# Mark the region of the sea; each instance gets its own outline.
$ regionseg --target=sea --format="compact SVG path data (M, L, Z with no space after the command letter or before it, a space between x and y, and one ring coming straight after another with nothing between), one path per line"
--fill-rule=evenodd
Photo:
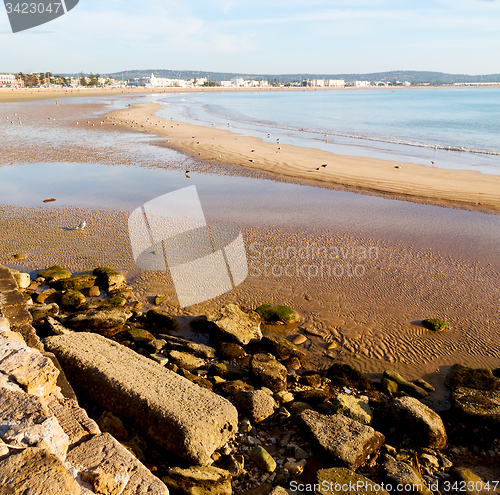
M456 170L475 170L485 174L500 175L500 88L428 88L348 90L316 90L212 92L173 94L152 97L163 103L164 108L158 115L176 120L228 128L235 132L253 135L275 142L278 137L281 143L289 142L301 146L320 148L337 153L397 160Z

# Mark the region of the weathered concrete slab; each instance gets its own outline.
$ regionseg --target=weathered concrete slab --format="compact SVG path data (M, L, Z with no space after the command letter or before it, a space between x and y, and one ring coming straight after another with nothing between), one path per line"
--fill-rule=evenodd
M27 323L31 323L32 319L31 315L27 309L24 298L18 290L16 285L16 289L11 291L5 291L1 293L0 302L0 310L3 314L10 322L12 327L18 327Z
M22 325L18 325L13 327L14 330L20 334L21 334L24 340L29 347L36 349L41 352L44 352L44 348L42 343L31 323L23 323Z
M55 367L58 369L59 373L56 384L61 390L61 394L67 399L72 399L76 402L78 401L77 397L62 368L56 357L53 353L48 352L44 352L43 355L51 360Z
M46 348L56 355L73 386L116 415L129 418L154 441L194 464L204 465L209 463L211 454L232 438L237 430L237 411L227 400L197 385L152 361L119 344L94 333L77 332L70 335L51 336L44 341Z
M61 461L55 456L43 449L35 448L26 448L18 453L14 453L0 462L0 481L1 493L7 495L32 494L55 495L81 495L80 487L74 479L68 472Z
M168 488L145 467L126 449L107 432L94 437L90 440L71 450L67 457L66 461L78 470L83 480L93 486L95 493L118 493L122 495L136 495L140 494L157 495L169 495Z

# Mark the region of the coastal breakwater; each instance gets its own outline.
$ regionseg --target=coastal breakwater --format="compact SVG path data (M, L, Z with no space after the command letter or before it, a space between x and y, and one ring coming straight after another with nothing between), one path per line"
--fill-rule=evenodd
M142 316L124 296L127 288L122 275L109 269L75 276L58 268L51 272L65 276L36 297L38 304L27 305L8 270L1 267L2 314L11 316L2 321L0 370L4 379L0 385L1 433L5 458L0 461L1 486L12 486L15 494L30 486L34 493L91 493L114 494L150 493L280 495L287 493L343 493L341 486L358 486L358 493L401 493L397 486L408 486L408 493L460 493L459 486L479 488L495 494L500 450L498 435L500 421L498 393L500 379L489 371L455 366L446 379L453 394L451 409L439 415L421 402L429 387L423 380L410 383L388 369L381 380L372 380L347 364L335 363L325 373L311 369L301 345L315 334L311 328L293 343L284 338L261 334L260 322L301 318L291 308L262 305L254 311L229 304L213 315L193 317L190 325L215 337L207 346L172 335L178 320L153 309ZM106 419L121 415L128 430L136 417L142 433L157 446L144 452L147 468L105 430L105 422L93 420L78 406L63 375L41 351L24 345L19 334L11 331L19 326L31 330L33 342L54 352L79 395L92 397L109 408ZM112 296L89 308L84 293L98 286ZM32 329L43 335L47 325L53 335L40 341ZM65 313L59 313L59 304L41 299L58 296ZM170 454L163 467L157 452L166 451ZM171 386L170 402L160 391ZM38 492L34 484L38 478L46 481ZM16 309L23 312L25 319L13 318ZM47 281L50 272L46 270L38 275ZM164 415L156 414L163 399ZM469 467L482 473L483 478L476 477ZM166 420L162 428L157 427L162 417ZM173 441L166 438L177 431Z

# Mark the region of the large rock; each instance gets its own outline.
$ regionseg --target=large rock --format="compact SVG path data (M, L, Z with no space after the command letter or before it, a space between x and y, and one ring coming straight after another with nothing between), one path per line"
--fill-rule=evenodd
M162 479L170 489L176 490L176 493L187 495L232 495L231 476L228 471L215 467L206 467L194 466L185 469L178 467L169 468L166 475Z
M120 417L128 418L151 439L192 463L203 465L209 463L213 452L227 443L237 431L237 411L227 400L195 384L124 346L93 333L76 332L70 335L53 336L45 339L46 348L55 354L73 385L103 407Z
M49 316L57 316L59 313L59 308L58 304L54 303L48 304L36 304L29 307L30 312L34 321L36 322L46 318Z
M440 416L428 407L413 397L404 397L395 399L393 403L394 417L394 423L399 433L403 433L417 442L419 446L438 450L444 448L447 442L447 436L444 425Z
M78 471L84 481L92 485L95 493L112 495L116 494L127 495L147 494L152 495L169 495L168 488L157 478L124 447L107 432L94 437L71 450L66 461Z
M498 491L497 490L493 490L494 486L491 482L487 485L485 481L471 470L464 467L454 467L452 473L457 482L457 484L460 488L460 493L464 495L489 495Z
M62 279L69 278L72 276L71 272L57 265L48 268L38 273L38 277L42 277L49 282L54 282Z
M0 437L8 444L19 447L38 446L45 448L51 453L64 461L69 445L69 438L59 424L57 419L51 415L44 400L36 396L22 392L3 389L0 404Z
M383 376L384 378L392 381L397 384L399 389L403 390L414 397L419 398L425 398L428 394L424 389L404 379L400 374L393 370L385 370Z
M457 419L467 423L474 427L480 426L500 431L500 391L496 390L492 391L461 387L453 391L451 398L451 402Z
M373 413L370 407L366 402L347 394L338 394L333 403L333 409L335 413L339 413L366 425L370 425L373 417Z
M86 274L82 274L80 275L76 275L72 277L63 279L58 281L57 286L62 290L74 290L79 291L83 289L88 289L94 286L97 277L92 275Z
M291 488L300 488L300 492L304 491L314 493L320 495L371 495L375 494L384 495L389 495L387 491L369 479L361 475L352 472L346 468L338 467L340 468L321 469L316 472L315 479L315 486L311 485L302 484L302 487L298 486L302 483L295 481L291 483Z
M281 364L271 355L258 353L253 356L250 363L250 370L253 376L257 378L263 385L275 392L283 390L286 390L287 384L287 372L286 367Z
M0 372L15 379L18 384L27 392L42 397L47 396L55 389L59 372L50 359L44 356L38 351L18 342L0 341Z
M77 314L67 319L65 323L73 329L82 330L97 330L108 329L121 326L132 316L131 312L127 310L119 308L103 308L101 309L96 309L83 313Z
M371 389L372 385L370 379L360 371L348 364L342 363L336 363L330 367L327 373L328 378L330 379L333 386L346 387L351 387L360 390Z
M267 336L262 338L260 345L261 348L266 352L273 354L278 360L283 361L288 359L291 357L296 357L302 360L305 358L305 353L301 350L294 344L286 339L282 337L272 336Z
M342 466L354 470L360 467L366 460L367 456L381 447L385 440L384 435L367 426L340 414L324 415L312 410L305 410L299 416L309 434L324 454L336 461Z
M211 327L217 330L223 337L233 339L238 343L242 345L246 345L253 340L259 340L263 337L260 328L261 322L261 318L256 312L249 310L245 310L234 304L229 304L222 307L219 312L208 317L208 321L214 323L216 327Z
M14 269L10 269L10 271L15 279L17 284L20 289L24 289L28 288L31 282L30 276L29 273L25 273L19 272L20 271Z
M399 486L413 487L405 492L409 494L433 495L432 491L427 487L426 483L418 473L409 465L403 462L398 461L391 456L387 456L383 464L382 463L381 475L386 485L389 484L394 487Z
M270 323L280 323L287 324L292 323L298 320L299 316L297 312L290 307L283 305L277 305L273 306L268 304L263 304L255 310L261 317L263 321Z
M276 402L273 397L261 390L256 390L254 391L242 391L237 394L235 398L234 405L239 411L248 414L252 422L258 423L266 419L272 415L278 407Z
M193 355L185 352L175 351L170 351L169 354L170 360L180 367L190 371L203 367L205 364L204 360Z
M487 390L496 390L500 388L500 379L494 376L490 370L486 369L476 369L463 366L459 364L455 364L446 375L445 383L447 387L453 390L459 387Z
M9 456L0 462L0 491L6 495L18 495L22 494L31 495L81 495L81 489L75 480L68 472L61 460L44 449L34 448L27 448Z
M176 318L172 317L172 316L162 312L154 309L150 309L146 314L148 322L149 323L158 327L168 330L172 330L176 328L178 324Z
M93 270L93 275L97 277L96 283L105 290L109 293L115 293L119 292L127 287L125 278L123 274L117 271L107 267L98 267Z

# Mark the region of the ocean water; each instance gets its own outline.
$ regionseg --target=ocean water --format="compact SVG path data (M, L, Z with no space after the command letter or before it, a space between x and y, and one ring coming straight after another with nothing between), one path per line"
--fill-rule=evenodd
M288 142L301 146L317 147L338 153L415 162L444 168L476 170L486 174L500 174L500 88L453 88L385 89L374 90L226 92L164 95L159 99L165 105L160 114L165 117L231 129L236 132L255 135L274 142L278 136L282 143Z

